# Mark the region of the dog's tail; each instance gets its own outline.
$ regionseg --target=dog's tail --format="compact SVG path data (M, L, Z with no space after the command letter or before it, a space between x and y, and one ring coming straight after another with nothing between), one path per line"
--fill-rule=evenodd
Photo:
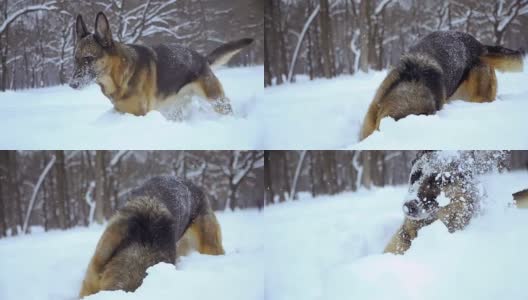
M523 71L523 58L524 54L522 50L512 50L504 47L498 46L484 46L485 48L484 54L481 55L480 58L483 62L491 66L500 71L505 72L519 72Z
M226 43L218 47L211 52L206 56L210 66L215 67L220 66L227 63L231 58L245 47L249 45L253 42L253 38L244 38L242 39Z
M176 242L174 223L174 219L172 215L164 204L154 198L142 197L138 197L130 200L127 204L120 212L127 220L127 238L138 242L144 245L149 245L155 248L158 247L162 249L169 249L173 248Z

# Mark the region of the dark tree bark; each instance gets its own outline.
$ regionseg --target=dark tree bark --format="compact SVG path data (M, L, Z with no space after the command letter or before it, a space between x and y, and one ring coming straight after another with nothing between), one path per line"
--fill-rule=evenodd
M329 7L328 0L319 0L321 9L320 8L319 18L321 30L321 49L323 56L324 61L323 64L323 73L326 78L332 78L335 72L334 69L334 60L333 56L334 48L332 34L332 26L329 14Z
M96 182L95 195L95 216L94 218L97 223L102 224L104 220L104 206L106 201L105 188L106 176L105 161L106 151L101 150L97 150L95 160L95 178Z
M67 186L67 181L65 165L65 160L64 151L60 150L55 151L56 160L55 164L55 168L56 194L56 205L58 208L58 218L59 224L58 224L61 229L65 229L69 227L69 218L67 212L67 203L68 199Z

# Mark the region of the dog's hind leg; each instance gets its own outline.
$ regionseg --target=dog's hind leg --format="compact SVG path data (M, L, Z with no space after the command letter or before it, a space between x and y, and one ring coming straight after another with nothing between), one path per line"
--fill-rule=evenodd
M203 75L199 77L197 81L202 92L204 97L212 104L216 112L223 114L232 114L232 108L229 99L225 96L224 91L220 82L210 69L208 68Z
M198 239L198 251L203 254L216 255L221 255L225 253L222 244L222 238L220 226L213 211L208 211L207 213L198 216L194 221L192 226L195 226L196 228Z
M448 100L464 100L470 102L478 102L476 103L490 102L494 101L496 97L497 87L497 81L494 68L492 66L482 63L480 63L472 68L469 72L466 79L462 82L454 94Z

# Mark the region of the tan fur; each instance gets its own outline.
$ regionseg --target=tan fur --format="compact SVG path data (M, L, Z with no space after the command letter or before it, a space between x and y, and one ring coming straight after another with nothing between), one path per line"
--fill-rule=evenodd
M497 80L494 68L486 64L479 64L470 70L466 80L461 83L457 90L448 100L464 100L470 102L482 103L485 102L491 102L496 99L497 87Z
M134 277L136 281L141 282L147 268L161 261L175 263L164 253L158 253L147 246L127 247L116 252L128 230L128 218L119 212L110 219L108 225L98 243L94 254L88 266L79 295L80 298L96 293L102 290L110 290L121 289L129 291L136 287L127 286L124 277ZM195 217L189 225L183 236L175 245L177 255L185 255L194 249L203 254L216 255L221 255L225 253L222 244L222 239L220 226L213 211L208 208L205 212ZM165 211L164 206L153 201L157 211ZM134 202L129 202L131 206L135 206Z
M465 186L454 183L441 188L446 197L450 199L450 203L443 207L439 208L435 215L426 220L415 220L405 217L403 224L393 236L383 252L385 253L404 254L410 247L413 241L417 236L420 229L438 220L444 224L450 233L464 229L478 210L479 206L477 199L475 187L469 188ZM467 205L467 203L473 203L473 205Z
M387 91L398 76L395 72L391 72L388 77L384 80L379 88L373 101L370 105L364 120L360 136L360 140L364 139L374 132L374 130L378 130L382 119L386 117L390 117L396 120L396 121L411 114L419 115L426 114L432 114L436 111L435 104L422 101L422 99L431 97L431 93L423 84L416 82L402 82L388 92ZM446 102L443 99L442 103Z
M524 208L524 209L528 208L528 189L526 189L515 193L512 195L514 199L515 206L518 208Z
M380 86L377 90L374 98L370 105L366 115L364 119L362 128L360 134L360 140L364 139L371 134L376 130L379 129L379 125L380 121L379 114L382 100L383 101L382 97L385 92L398 78L398 74L396 71L392 70L382 82Z
M114 249L116 249L122 241L125 236L127 228L126 220L118 217L111 219L96 247L95 253L90 262L84 278L79 296L82 297L93 294L102 289L101 277L104 267L113 253Z
M417 237L418 233L418 230L429 224L424 221L417 221L405 218L404 222L398 230L393 236L385 248L384 253L402 254L407 251L410 247L413 239Z
M213 212L211 212L196 218L186 231L184 235L177 244L178 254L181 255L187 255L193 250L197 250L199 253L213 255L220 255L225 254L222 243L221 229Z
M482 62L489 65L502 72L523 72L523 60L521 55L515 56L501 56L489 54L480 57Z
M105 54L105 58L97 64L104 64L102 75L96 80L100 86L103 93L110 99L116 110L133 114L137 116L141 116L158 107L160 99L156 98L157 92L156 79L156 67L154 62L150 62L149 67L144 69L136 70L134 66L133 58L129 57L127 51L119 45L116 45L116 50L115 54ZM137 84L128 84L135 72L138 72L139 79Z

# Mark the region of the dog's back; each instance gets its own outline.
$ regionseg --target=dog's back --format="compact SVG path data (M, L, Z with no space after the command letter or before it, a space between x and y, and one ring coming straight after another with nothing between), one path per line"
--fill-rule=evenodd
M445 95L448 97L454 93L466 73L479 62L479 58L484 51L483 45L470 35L466 33L453 31L438 31L428 35L411 47L407 55L403 57L401 63L408 63L407 60L411 61L417 56L423 56L431 59L431 63L435 63L439 65L442 71L442 79L445 90Z
M140 187L130 192L129 201L139 198L152 198L164 204L175 220L174 229L175 239L179 240L191 222L200 214L205 212L209 204L205 201L204 194L197 186L190 182L174 176L158 176L152 178L147 181Z

